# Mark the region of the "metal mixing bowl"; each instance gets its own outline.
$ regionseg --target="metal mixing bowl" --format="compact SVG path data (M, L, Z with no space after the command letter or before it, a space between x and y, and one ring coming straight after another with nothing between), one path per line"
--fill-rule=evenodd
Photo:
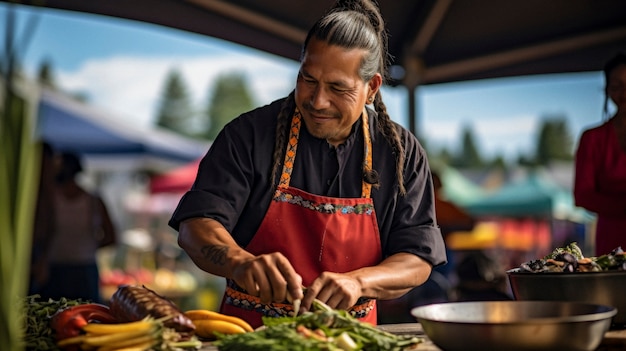
M508 277L512 292L516 300L570 301L581 302L612 306L617 308L617 314L612 321L619 326L626 325L626 271L584 272L565 273L557 272L547 272L537 273L521 272L518 268L507 271Z
M427 305L414 308L410 312L421 324L426 334L435 345L446 351L474 351L496 350L519 351L561 350L576 351L594 351L600 344L611 323L611 319L616 313L616 309L608 306L575 302L527 301L482 301L480 302L458 302Z

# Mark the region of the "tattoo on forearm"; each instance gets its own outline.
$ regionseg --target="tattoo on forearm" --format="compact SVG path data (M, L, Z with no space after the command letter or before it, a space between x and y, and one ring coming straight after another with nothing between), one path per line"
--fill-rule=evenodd
M225 265L226 261L226 255L229 249L228 246L205 246L201 248L202 255L213 263L219 265Z

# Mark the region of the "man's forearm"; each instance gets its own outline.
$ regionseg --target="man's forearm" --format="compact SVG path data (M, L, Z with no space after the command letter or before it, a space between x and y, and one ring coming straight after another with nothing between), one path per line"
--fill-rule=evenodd
M415 255L407 253L399 253L389 257L378 265L373 267L367 267L347 273L359 281L362 287L362 296L377 298L382 300L398 298L405 294L413 288L424 283L428 278L431 272L432 267L429 263Z
M205 218L192 218L181 223L179 232L178 243L187 253L196 265L203 270L209 273L224 277L231 278L233 270L237 263L251 255L238 246L226 229L218 222L214 220Z

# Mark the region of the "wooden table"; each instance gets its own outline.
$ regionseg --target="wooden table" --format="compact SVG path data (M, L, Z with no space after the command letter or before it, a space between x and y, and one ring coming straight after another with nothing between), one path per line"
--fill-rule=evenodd
M423 330L421 324L417 323L407 323L403 324L385 324L377 326L381 329L396 334L409 335L413 335L425 338L427 340L423 343L418 345L416 349L418 351L443 351L428 339ZM602 343L595 351L621 351L626 350L626 329L622 330L611 330L606 333ZM217 351L217 348L209 344L201 348L202 351Z
M417 350L426 351L442 351L428 339L423 330L421 324L417 323L408 323L406 324L395 324L379 325L379 328L396 334L405 334L421 336L426 338L426 342L418 346ZM600 346L595 351L621 351L626 350L626 329L620 330L611 330L607 332Z
M418 345L416 350L421 351L441 351L441 349L436 346L426 336L420 323L404 323L402 324L383 324L378 326L379 329L395 334L402 335L413 335L425 338L425 342Z

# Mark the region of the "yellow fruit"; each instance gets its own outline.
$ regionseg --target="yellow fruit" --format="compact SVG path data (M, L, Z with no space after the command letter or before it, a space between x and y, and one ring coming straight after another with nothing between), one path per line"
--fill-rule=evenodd
M244 320L240 318L233 316L227 315L212 311L206 310L190 310L185 312L184 311L185 316L192 320L196 325L196 321L205 320L219 320L228 322L239 326L247 332L251 332L255 330Z
M146 342L138 344L134 344L130 346L118 348L114 348L102 347L97 350L100 351L140 351L151 350L154 345L155 345L154 341L148 341L150 342Z
M90 323L86 325L82 328L85 333L102 335L116 333L135 331L146 331L151 330L155 325L155 321L150 321L142 320L140 321L124 323L109 324L95 323Z
M101 346L113 344L127 340L132 340L141 338L145 336L153 337L156 330L156 327L152 330L137 330L125 332L120 332L108 334L98 335L92 336L88 334L88 337L84 339L83 343L88 345L97 346Z
M223 320L206 319L202 320L195 320L194 323L196 327L195 334L201 338L212 339L216 338L216 332L224 334L242 334L247 332L241 326Z
M156 338L152 335L145 335L145 336L129 339L124 340L113 343L107 344L98 348L98 351L103 351L136 350L144 350L148 349L156 343Z

